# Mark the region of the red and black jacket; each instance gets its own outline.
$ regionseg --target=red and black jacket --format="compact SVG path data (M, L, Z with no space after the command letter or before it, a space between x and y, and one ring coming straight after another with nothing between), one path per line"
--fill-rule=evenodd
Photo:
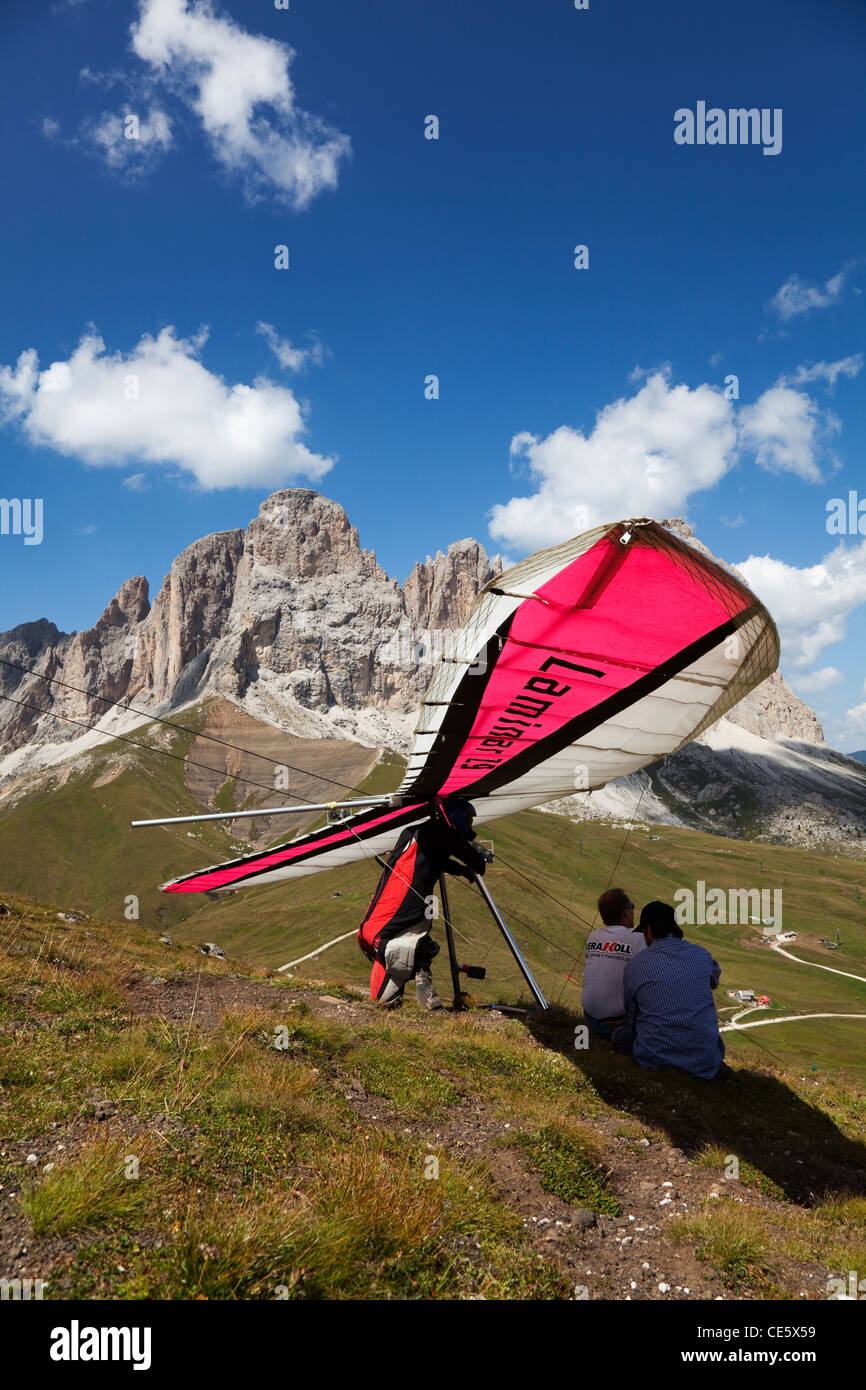
M400 835L394 848L387 857L381 877L358 933L359 946L371 960L383 960L385 947L390 939L408 930L433 921L427 910L440 873L465 874L466 867L482 875L487 862L461 832L443 821L430 820L419 826L406 828Z

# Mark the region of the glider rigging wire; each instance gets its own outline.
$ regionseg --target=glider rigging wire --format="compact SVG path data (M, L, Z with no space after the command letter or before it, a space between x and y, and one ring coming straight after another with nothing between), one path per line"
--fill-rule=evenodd
M276 788L239 774L230 774L227 769L222 769L201 763L184 755L176 754L168 750L141 743L119 734L111 734L101 730L96 726L20 700L8 695L0 695L2 699L51 718L73 724L87 731L95 732L102 738L122 742L135 748L168 757L187 765L212 772L226 780L230 776L237 782L262 789L273 795ZM195 730L161 720L170 727L195 734ZM262 808L262 817L268 815L268 808ZM225 820L232 819L231 813L226 813ZM316 778L316 773L302 773ZM289 794L295 795L290 789L286 789ZM236 749L242 753L248 750ZM235 745L226 744L230 749ZM327 782L333 779L324 778ZM354 791L359 788L348 788ZM299 772L304 770L292 769ZM274 765L274 760L269 760ZM336 783L341 786L346 784Z
M528 875L509 863L501 854L497 852L495 861L502 864L513 873L526 880L531 886L554 902L582 924L591 926L584 917L563 903L554 895L550 893ZM571 822L566 819L566 828Z

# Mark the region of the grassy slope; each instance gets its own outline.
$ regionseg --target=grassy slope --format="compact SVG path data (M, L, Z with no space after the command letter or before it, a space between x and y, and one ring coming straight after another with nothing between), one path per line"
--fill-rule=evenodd
M768 1067L746 1067L721 1091L677 1076L649 1077L601 1044L576 1053L568 1012L534 1026L477 1014L432 1019L408 1004L402 1016L384 1018L338 985L300 988L265 978L262 969L207 960L186 948L164 948L143 927L100 920L60 923L53 911L14 898L0 920L0 1220L0 1262L7 1276L48 1278L47 1297L197 1298L575 1297L659 1297L658 1280L667 1279L674 1296L825 1297L827 1276L866 1264L866 1105L845 1079L798 1078ZM740 1158L740 1179L727 1187L721 1173L733 1154ZM573 1220L580 1206L596 1213L594 1229Z

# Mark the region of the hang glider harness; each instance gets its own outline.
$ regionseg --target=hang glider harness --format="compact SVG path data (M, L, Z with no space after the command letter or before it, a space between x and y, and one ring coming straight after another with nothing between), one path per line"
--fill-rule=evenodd
M656 523L644 518L601 527L530 557L487 585L436 670L425 695L404 782L392 794L132 822L134 828L327 811L328 825L270 849L249 854L162 885L170 893L223 891L302 876L388 852L398 831L444 813L444 804L455 795L472 801L482 822L600 787L673 753L717 720L777 668L778 636L768 612L736 575ZM273 759L217 737L1 659L2 665L273 764ZM550 1008L482 877L472 876L540 1011ZM111 738L225 776L224 771L3 694L4 700ZM456 1007L464 1005L446 886L441 876L439 884ZM331 777L282 764L290 770L349 792L358 791ZM238 774L235 780L273 793L273 787Z

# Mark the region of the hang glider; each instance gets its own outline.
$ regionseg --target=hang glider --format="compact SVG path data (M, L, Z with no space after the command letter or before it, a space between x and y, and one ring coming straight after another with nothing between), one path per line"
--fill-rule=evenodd
M471 799L482 822L605 785L674 752L709 727L776 669L779 653L778 635L768 611L735 574L653 521L642 518L599 527L565 543L534 554L487 585L437 668L423 701L406 775L398 791L342 820L278 846L185 876L163 886L166 893L200 892L281 881L340 866L390 850L399 831L428 817L434 804L455 793Z

